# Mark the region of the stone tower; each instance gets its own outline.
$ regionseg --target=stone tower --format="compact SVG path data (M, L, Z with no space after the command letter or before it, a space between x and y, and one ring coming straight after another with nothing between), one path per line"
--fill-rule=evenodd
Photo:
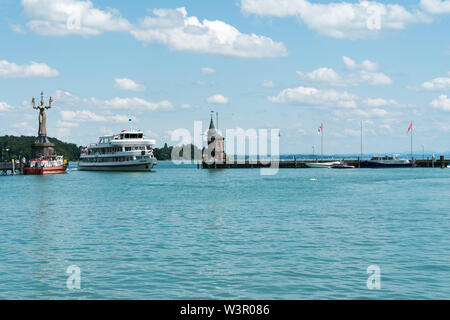
M215 128L212 115L211 116L210 125L207 134L207 138L208 146L204 153L206 153L204 159L206 163L211 164L215 163L220 164L224 163L225 161L224 142L224 138L220 134Z

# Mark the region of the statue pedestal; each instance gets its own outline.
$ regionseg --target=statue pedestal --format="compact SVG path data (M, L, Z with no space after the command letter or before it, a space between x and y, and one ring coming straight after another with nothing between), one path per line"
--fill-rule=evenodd
M55 150L54 148L56 146L48 140L47 136L40 135L32 145L32 157L35 158L55 156Z

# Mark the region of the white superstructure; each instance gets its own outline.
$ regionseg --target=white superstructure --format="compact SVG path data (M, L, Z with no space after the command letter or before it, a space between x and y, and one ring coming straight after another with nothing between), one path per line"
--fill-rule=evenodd
M137 130L124 130L118 134L100 137L98 143L90 145L83 150L78 163L79 170L112 171L150 171L156 163L156 159L153 155L153 148L155 144L155 140L151 139L146 139L141 131Z

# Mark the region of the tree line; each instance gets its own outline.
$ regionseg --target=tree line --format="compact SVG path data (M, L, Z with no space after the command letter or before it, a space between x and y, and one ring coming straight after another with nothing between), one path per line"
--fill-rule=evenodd
M12 159L18 159L24 157L27 159L31 159L31 145L36 140L36 136L0 136L0 145L1 161L9 161ZM50 142L54 143L56 152L58 155L62 155L69 161L77 161L79 158L83 147L72 143L67 143L54 138L49 138ZM172 152L178 152L179 156L183 157L183 150L186 150L186 146L168 146L166 142L162 148L154 148L153 153L157 160L172 160ZM191 150L191 159L197 159L196 155L201 154L201 150L193 145L187 145L187 148Z
M27 159L30 159L32 154L31 146L36 139L36 136L0 136L0 145L1 161L9 161L14 158L14 159L18 159L24 157ZM55 144L55 150L58 155L63 155L66 160L73 161L79 159L80 153L80 148L76 144L70 143L66 143L55 138L48 137L49 141Z

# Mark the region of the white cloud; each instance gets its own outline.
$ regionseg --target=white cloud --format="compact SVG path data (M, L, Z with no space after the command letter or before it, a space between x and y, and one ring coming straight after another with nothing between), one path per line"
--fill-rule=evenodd
M240 32L234 27L222 21L217 20L213 21L205 19L201 21L195 16L188 16L186 9L184 7L175 9L153 9L154 16L144 18L139 25L131 30L131 34L138 40L146 44L156 42L165 44L170 48L174 50L216 54L228 56L254 58L286 56L288 51L281 42L276 42L267 37L253 34L244 34Z
M77 123L64 121L58 120L57 125L57 127L64 128L68 128L77 127L80 125ZM66 117L70 117L71 116L70 114L66 114Z
M276 85L273 81L267 80L263 80L261 84L262 87L275 87Z
M241 0L241 9L244 13L265 16L274 16L278 17L293 16L297 16L311 29L323 35L335 38L359 39L374 36L384 29L389 29L396 30L405 28L407 24L419 22L426 22L430 20L422 13L418 11L410 12L401 5L393 4L385 4L372 1L361 1L358 3L340 2L336 2L324 4L320 3L314 3L304 0Z
M79 110L75 111L67 110L60 111L61 118L65 121L58 121L58 127L63 128L67 128L78 127L78 122L104 122L111 123L109 122L125 123L129 122L130 117L125 115L99 115L91 111L87 110ZM136 121L136 118L132 117L130 118L134 121Z
M387 131L392 134L394 133L394 131L392 127L390 126L392 125L387 124L383 124L379 126L381 127L380 128L385 130L386 131Z
M330 68L323 67L310 72L305 72L297 71L297 74L302 78L311 82L319 82L338 85L342 82L341 78L337 72Z
M362 67L368 71L374 71L378 69L378 67L377 63L373 62L369 60L364 60L362 63Z
M202 70L201 71L203 75L208 75L215 74L216 72L216 70L210 67L204 67L200 69Z
M28 122L24 121L23 122L11 124L11 128L19 129L20 135L31 135L35 133L36 132L35 130ZM18 133L17 135L19 135Z
M30 64L22 65L18 65L15 63L4 60L0 60L0 77L5 78L19 78L42 77L55 77L59 75L59 73L57 70L53 69L44 63L31 62Z
M9 111L13 108L5 102L1 101L0 102L0 112L4 111L7 112L5 111Z
M450 0L421 0L420 2L420 6L426 11L433 14L441 14L450 13Z
M192 106L189 104L181 104L181 108L184 109L190 109Z
M130 119L135 122L138 120L137 118L124 115L114 115L109 117L110 120L119 123L127 123L131 120Z
M38 34L57 36L74 35L89 36L98 35L106 31L130 31L131 25L126 19L122 18L118 10L108 8L106 11L95 8L91 1L63 0L53 1L55 0L22 0L21 2L24 9L24 16L31 20L27 23L27 27Z
M212 96L206 99L208 103L219 104L227 104L228 102L230 100L221 94L217 94Z
M283 90L276 96L272 96L268 97L268 100L274 103L285 103L305 105L312 105L331 106L335 105L347 108L352 108L356 107L356 101L355 103L356 96L345 91L341 92L334 90L319 90L315 88L299 86L295 88L288 88Z
M439 97L431 102L431 104L434 108L449 112L450 112L450 98L446 95L440 95Z
M393 99L389 99L389 100L381 98L369 98L365 100L364 99L364 104L370 107L390 106L394 106L398 105L397 101Z
M24 34L27 32L23 29L22 25L17 24L9 23L10 28L16 33L19 34Z
M345 65L348 69L352 70L357 68L358 66L354 60L348 57L344 56L342 58Z
M378 64L369 60L365 60L360 64L358 64L349 57L343 56L342 58L346 67L352 71L341 76L337 72L330 68L322 67L310 72L297 71L297 74L306 82L336 86L350 86L348 85L356 86L365 83L371 85L389 85L394 82L385 73L377 72Z
M359 69L363 69L367 71L376 71L378 68L378 64L369 60L363 60L361 64L357 64L354 60L346 56L343 56L342 59L346 67L351 70Z
M153 16L148 16L141 20L138 25L132 25L127 19L123 18L118 10L110 8L103 10L94 7L93 3L88 0L83 1L77 0L22 0L22 5L24 9L24 16L28 19L27 28L40 35L53 36L79 35L86 37L98 35L104 32L128 32L136 39L146 44L155 42L164 44L174 50L216 54L228 56L254 58L287 56L287 50L283 43L274 41L270 38L258 35L241 33L234 27L222 21L216 20L211 21L206 19L200 21L196 16L188 16L185 8L169 9L153 9Z
M58 106L63 105L67 107L68 106L73 107L78 106L81 102L85 103L86 101L85 99L84 102L81 98L68 91L64 90L57 90L52 95L53 101L54 99L54 104ZM29 104L28 100L27 102L26 101L27 105Z
M378 64L369 60L364 60L361 64L357 64L354 60L343 55L342 59L347 69L354 70L346 76L346 82L355 85L362 83L367 83L373 85L389 85L393 83L392 79L391 79L385 74L380 72L376 72L378 68Z
M443 90L450 89L450 77L439 77L423 83L422 82L421 89L433 91L436 90ZM450 71L448 74L450 75Z
M384 117L390 114L389 113L389 112L384 109L378 108L373 108L375 109L365 110L359 109L354 111L354 114L358 116L366 117L367 118L380 117Z
M147 88L145 86L134 81L130 79L124 78L115 78L115 87L116 87L122 90L133 91L143 91Z
M158 102L151 102L138 97L128 98L122 98L116 97L109 100L98 100L94 98L91 98L91 102L95 104L106 108L121 109L134 110L138 110L155 111L161 109L165 110L169 110L173 109L172 103L166 100Z
M352 84L356 85L362 83L366 83L372 85L389 85L393 83L392 79L385 74L380 72L371 72L364 70L360 70L356 72L349 74L348 79L348 81Z
M79 110L75 111L65 110L61 110L60 112L61 118L65 121L75 121L96 122L103 122L107 121L106 117L101 115L98 115L88 110Z

